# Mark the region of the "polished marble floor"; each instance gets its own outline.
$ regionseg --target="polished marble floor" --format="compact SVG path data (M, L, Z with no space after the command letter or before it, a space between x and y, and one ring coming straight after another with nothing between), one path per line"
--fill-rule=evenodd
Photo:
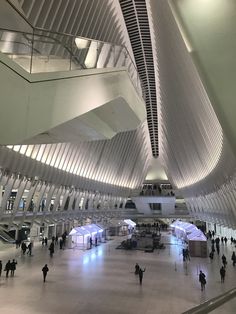
M20 250L13 247L0 246L0 259L5 263L10 258L16 258L18 262L15 277L6 279L4 271L0 280L0 308L1 314L31 314L36 313L61 314L114 314L179 314L194 306L222 293L236 286L236 268L233 267L230 259L233 248L230 243L221 246L221 252L220 257L216 256L212 264L208 258L193 258L184 266L182 259L182 246L169 233L162 233L162 241L166 246L165 250L154 251L154 253L145 253L141 251L132 251L116 250L117 245L125 238L118 237L91 250L83 251L70 249L62 250L56 249L54 257L50 259L48 249L38 244L34 245L33 256L21 256ZM228 257L228 262L225 283L221 285L219 272L222 252ZM136 262L146 269L143 280L143 286L139 285L138 279L134 274L134 266ZM199 269L203 270L207 276L206 292L201 292L198 280ZM46 283L43 283L41 270L46 262L50 268ZM227 309L224 313L235 313L235 307L228 304ZM215 314L223 312L219 309L214 311Z

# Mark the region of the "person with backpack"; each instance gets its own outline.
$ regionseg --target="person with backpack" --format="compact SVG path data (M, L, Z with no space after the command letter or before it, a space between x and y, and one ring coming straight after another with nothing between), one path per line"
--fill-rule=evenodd
M206 277L204 273L200 270L199 277L199 281L201 284L201 291L205 290L206 281Z

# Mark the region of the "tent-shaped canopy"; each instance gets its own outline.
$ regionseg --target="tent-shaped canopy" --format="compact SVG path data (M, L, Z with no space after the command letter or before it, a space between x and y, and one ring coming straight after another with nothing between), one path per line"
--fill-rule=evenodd
M98 233L99 232L103 232L103 229L98 226L99 225L93 224L88 224L90 225L85 225L84 228L88 231L89 231L91 235L94 235Z
M86 249L88 246L89 239L91 235L89 231L82 226L80 227L76 227L74 228L70 231L68 239L69 239L69 247L71 248L76 247L84 249Z
M205 241L207 240L205 236L201 230L200 230L194 225L187 222L183 222L178 220L171 224L171 226L174 230L175 235L180 238L184 238L185 240L198 241Z
M136 224L135 222L130 219L125 219L124 222L128 224L130 227L135 228Z
M116 219L111 219L108 224L110 226L116 227L119 226L124 226L128 227L128 225L124 220Z
M99 225L93 224L91 224L83 226L90 234L93 241L94 240L97 238L97 240L101 241L101 237L102 235L103 229L98 226Z
M124 220L115 219L111 219L108 224L109 224L109 232L111 236L126 235L128 234L128 230L129 226Z

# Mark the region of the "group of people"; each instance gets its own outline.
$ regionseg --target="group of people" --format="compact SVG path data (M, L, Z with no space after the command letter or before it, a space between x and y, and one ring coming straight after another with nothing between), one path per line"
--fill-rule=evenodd
M59 247L60 249L64 249L66 242L67 232L65 231L62 235L60 239L59 239L58 235L54 236L52 236L52 240L50 244L48 249L50 253L50 257L53 257L53 255L55 251L55 245L58 245L58 239L59 241ZM48 239L47 237L43 237L42 240L42 246L48 247Z
M4 268L4 271L6 271L6 278L8 278L10 272L11 277L12 275L13 277L16 269L17 262L14 258L11 262L9 259ZM22 255L25 255L26 251L28 255L32 256L32 252L33 244L31 241L28 245L23 241L20 241L20 243L18 243L19 241L18 240L17 244L16 248L21 247ZM58 244L58 235L52 237L52 241L49 246L50 256L51 257L53 257L55 244ZM64 232L61 237L59 241L60 249L64 249L66 242L67 232ZM43 275L43 280L45 283L49 269L47 264L45 264L42 269ZM43 246L47 247L48 243L48 238L43 236L42 241L42 246ZM1 260L0 262L0 277L1 277L3 269L3 265Z
M217 252L218 256L220 252L220 240L221 242L221 243L226 245L228 240L227 237L223 237L223 235L221 238L219 237L214 238L213 234L209 230L208 235L208 236L211 240L211 252L209 256L212 260L214 255L215 249L215 247ZM231 244L234 243L232 242L233 238L231 238Z
M139 277L139 281L140 285L142 285L143 275L144 271L145 273L146 268L143 268L143 269L138 265L140 264L136 263L135 268L135 275L138 275Z
M22 254L25 255L26 251L27 251L27 255L31 255L30 256L32 255L32 250L33 244L31 241L28 245L28 247L25 242L22 242L21 245ZM28 249L28 251L26 250Z
M92 248L93 242L93 241L92 237L89 238L90 250ZM94 242L95 242L94 245L97 246L98 245L98 241L97 237L95 237Z
M14 258L12 261L10 260L9 259L4 268L4 270L6 273L6 278L8 278L9 274L10 271L10 275L13 277L15 273L17 262ZM1 260L0 262L0 278L2 274L3 265Z
M183 261L184 262L188 260L190 261L190 256L188 247L182 249Z

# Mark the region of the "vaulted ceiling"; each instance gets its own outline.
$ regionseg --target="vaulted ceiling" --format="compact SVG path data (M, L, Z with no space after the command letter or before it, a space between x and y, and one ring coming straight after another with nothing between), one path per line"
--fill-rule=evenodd
M30 0L19 0L18 5L28 21L38 27L63 33L67 33L125 45L136 65L140 80L143 99L146 105L146 112L152 155L159 160L172 184L186 199L189 208L195 217L230 225L236 227L236 177L234 108L233 104L235 97L235 67L234 56L236 51L234 31L235 27L235 2L214 0L197 1L203 3L197 7L195 0L177 0L173 1L153 0L48 0L41 1Z

